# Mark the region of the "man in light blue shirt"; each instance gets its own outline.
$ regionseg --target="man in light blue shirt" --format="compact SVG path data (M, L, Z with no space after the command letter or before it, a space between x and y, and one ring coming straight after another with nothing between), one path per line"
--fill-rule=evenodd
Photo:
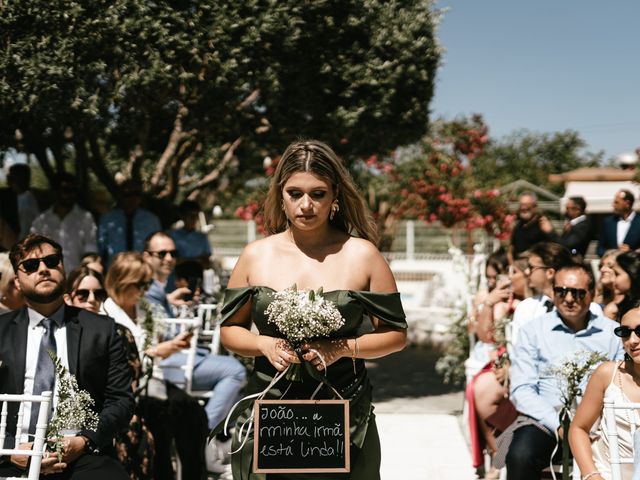
M154 214L140 207L142 198L142 193L140 185L128 179L120 187L119 208L115 208L103 215L100 219L97 238L98 249L104 263L108 267L116 254L123 251L143 251L145 239L153 232L160 230L161 226L159 218Z
M579 350L598 351L609 359L622 359L624 354L620 340L613 333L616 323L601 315L596 315L588 310L595 290L592 269L580 264L560 268L554 276L554 302L556 309L528 323L520 330L516 348L511 357L510 381L511 399L520 413L506 459L508 479L520 480L539 479L541 471L550 463L551 456L556 445L556 431L561 437L564 432L560 429L559 412L562 406L562 393L554 376L548 373L551 368L559 366Z

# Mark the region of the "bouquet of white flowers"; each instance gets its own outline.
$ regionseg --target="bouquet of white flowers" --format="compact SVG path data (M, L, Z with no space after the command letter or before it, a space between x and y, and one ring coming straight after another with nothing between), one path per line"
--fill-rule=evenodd
M50 450L55 452L61 462L64 449L63 438L65 431L86 429L93 430L97 429L99 419L97 413L91 408L95 403L89 393L79 387L75 378L62 363L55 353L47 351L55 366L57 393L57 404L54 416L48 426L47 435L47 445Z
M569 357L558 366L549 368L546 374L554 376L561 392L563 405L560 414L560 420L563 431L562 445L563 449L563 479L569 480L570 476L569 472L571 461L571 453L568 441L568 434L572 413L575 408L577 398L582 395L582 386L583 382L601 362L608 360L605 356L599 352L587 350L578 350Z
M274 323L278 329L288 341L294 351L301 357L300 347L306 342L320 338L325 338L342 327L346 323L334 303L325 299L322 295L322 288L316 290L298 290L296 284L285 290L273 293L274 299L266 309L268 323ZM291 364L287 373L287 380L300 380L300 364Z

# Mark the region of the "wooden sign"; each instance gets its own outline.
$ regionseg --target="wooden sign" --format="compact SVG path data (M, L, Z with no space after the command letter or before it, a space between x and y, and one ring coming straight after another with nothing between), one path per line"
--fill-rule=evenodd
M349 400L260 400L256 402L254 422L254 439L253 472L258 473L338 473L350 471Z

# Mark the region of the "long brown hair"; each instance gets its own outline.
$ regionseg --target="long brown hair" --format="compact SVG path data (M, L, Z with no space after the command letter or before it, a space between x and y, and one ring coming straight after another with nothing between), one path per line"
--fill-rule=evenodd
M309 172L328 182L331 186L339 204L339 210L329 222L333 226L349 234L355 233L360 237L377 244L378 236L375 224L363 197L358 190L350 174L333 150L324 143L316 140L296 141L289 145L283 154L275 170L264 205L264 226L269 235L287 230L287 219L282 207L282 188L292 174L299 172Z

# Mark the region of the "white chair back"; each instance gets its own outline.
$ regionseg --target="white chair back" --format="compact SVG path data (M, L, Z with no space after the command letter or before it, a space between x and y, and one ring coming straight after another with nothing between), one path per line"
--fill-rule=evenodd
M218 311L219 305L217 304L199 304L197 311L197 316L201 319L202 331L202 336L211 336L211 342L209 346L210 352L216 355L220 353L220 327Z
M0 416L0 455L25 455L31 457L27 478L30 480L37 480L39 477L42 459L44 451L46 431L47 430L49 413L52 399L52 392L48 391L38 395L0 394L1 411ZM24 407L25 403L31 403L32 407L36 403L40 403L40 408L36 426L34 442L31 450L20 449L20 440L24 414ZM8 403L19 403L15 433L15 440L13 448L4 448L5 440L7 438L8 412ZM9 477L5 480L18 480L18 477Z
M174 337L184 331L190 330L193 334L188 349L184 349L183 352L186 356L186 364L174 367L164 366L161 368L178 368L184 371L185 384L178 384L179 387L183 388L186 392L190 393L192 388L193 372L195 362L196 352L200 330L201 320L197 318L166 318L158 319L157 322L165 328L165 336ZM159 366L155 364L154 369L154 378L163 378L161 370Z
M609 441L609 455L611 467L612 480L622 480L621 464L634 464L634 457L621 457L619 442L619 436L615 414L615 410L627 410L629 413L628 418L631 423L631 437L632 439L638 426L635 410L640 410L640 403L624 402L615 402L614 399L608 397L604 399L603 415L605 419L607 434Z

